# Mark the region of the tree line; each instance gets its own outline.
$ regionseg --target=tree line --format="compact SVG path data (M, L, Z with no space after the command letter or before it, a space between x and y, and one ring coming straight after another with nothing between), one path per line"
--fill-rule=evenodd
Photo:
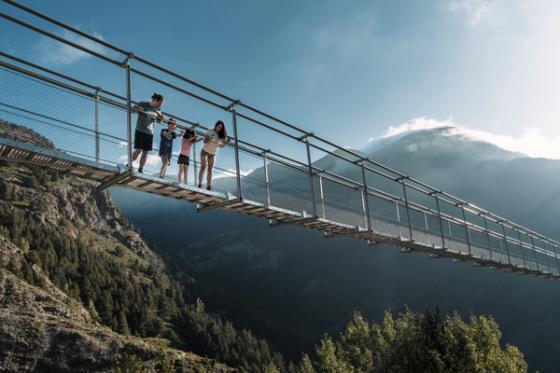
M42 286L42 280L32 269L33 264L39 266L55 285L87 308L94 319L119 333L148 337L162 337L171 341L172 346L212 358L245 372L335 373L342 372L527 372L527 366L520 351L512 346L500 347L501 332L495 321L486 317L472 317L466 323L457 314L442 318L438 312L417 313L406 311L395 318L388 312L380 324L369 323L358 312L337 337L325 336L310 355L304 354L299 362L288 362L264 340L256 338L249 330L238 330L229 322L207 312L201 299L188 299L188 283L171 278L163 269L141 258L113 237L88 229L81 230L76 238L66 234L65 227L73 225L71 221L63 220L54 225L44 223L37 217L49 207L42 205L41 199L33 199L33 193L48 193L54 183L65 182L65 176L37 169L32 172L21 172L14 167L2 164L0 186L0 233L22 249L26 259L19 264L14 258L6 264L9 270L34 285ZM126 219L121 217L119 223L131 230ZM17 176L17 182L8 180L10 175ZM95 198L108 198L104 193Z

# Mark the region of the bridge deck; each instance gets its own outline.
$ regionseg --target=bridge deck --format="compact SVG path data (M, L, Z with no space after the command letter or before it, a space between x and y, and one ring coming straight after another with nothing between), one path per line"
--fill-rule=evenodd
M196 203L199 210L220 209L266 219L273 225L291 224L322 231L325 237L336 235L348 236L360 239L372 244L385 243L400 247L403 252L424 252L434 258L445 257L458 261L471 261L474 265L507 270L529 275L540 276L558 280L560 276L550 267L528 266L522 257L506 258L505 253L493 252L487 248L470 243L471 247L470 254L467 242L457 238L453 239L445 238L445 248L432 243L441 241L441 236L422 229L413 229L414 240L407 239L408 225L386 219L375 219L371 231L360 225L350 225L320 217L310 216L304 211L296 211L265 204L247 199L239 199L231 194L207 190L140 173L128 171L125 167L105 165L74 156L62 151L41 147L0 137L0 160L43 167L98 182L100 188L106 188L111 186L128 188L144 192Z
M400 247L403 252L424 252L435 258L446 257L458 261L470 261L475 265L508 270L560 280L560 242L511 221L322 137L144 59L133 58L132 65L105 56L100 59L117 74L123 74L125 85L114 92L4 52L0 52L0 160L34 165L94 181L101 190L112 186L127 188L193 202L199 212L221 209L266 219L274 226L290 224L321 231L326 238L336 235L349 236L372 243L386 243ZM173 180L153 177L161 164L157 155L159 148L156 143L141 174L122 166L132 162L133 121L135 98L149 86L162 88L174 96L175 112L163 112L166 118L175 118L181 130L192 129L200 139L211 126L198 121L224 119L232 130L219 156L218 166L214 168L214 191L178 184ZM198 153L193 143L190 156L196 176ZM78 30L73 30L97 45L99 40ZM36 27L19 20L18 25L37 31ZM100 54L83 47L82 51L98 58ZM178 172L176 164L169 164L169 174ZM122 54L122 49L112 46L115 55ZM58 37L54 40L72 46ZM129 62L131 54L121 56Z

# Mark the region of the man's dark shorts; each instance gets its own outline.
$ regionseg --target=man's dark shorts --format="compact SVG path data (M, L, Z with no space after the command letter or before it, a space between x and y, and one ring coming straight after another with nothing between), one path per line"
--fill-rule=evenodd
M153 134L151 134L145 133L137 130L135 131L134 144L134 149L138 149L147 151L151 151L153 146Z

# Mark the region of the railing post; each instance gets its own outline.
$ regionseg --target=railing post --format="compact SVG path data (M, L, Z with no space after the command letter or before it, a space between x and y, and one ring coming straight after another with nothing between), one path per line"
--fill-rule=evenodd
M442 245L442 249L446 248L445 247L445 240L443 226L443 221L442 219L440 206L439 199L437 195L433 195L435 199L438 216Z
M100 156L100 149L99 128L99 88L97 88L95 92L95 158L96 162L99 162Z
M490 256L490 260L493 260L492 249L490 235L487 222L487 219L484 215L483 217L484 227L486 232L488 244L488 248Z
M362 203L365 214L366 229L370 232L372 228L370 211L369 202L369 197L365 167L363 163L361 165L362 179L363 183L362 198Z
M325 210L324 195L323 183L323 179L321 175L319 175L319 189L320 193L321 209L321 215L324 220L326 216Z
M523 253L524 247L523 248L523 243L521 237L520 231L517 229L516 229L518 237L520 249L521 258L522 258L523 267L526 268L527 268L527 266L525 261L525 257ZM533 248L534 246L534 242L532 237L531 238Z
M412 242L413 238L413 235L411 221L409 205L406 189L406 184L401 179L401 183L403 188L403 195L405 202L405 207L407 215L409 234L409 238Z
M554 250L555 260L558 274L560 277L560 264L558 258L558 256L557 247L555 243L550 243L552 246Z
M360 189L362 204L362 210L364 223L367 231L369 231L370 230L369 225L369 221L366 203L366 198L367 198L365 193L366 193L364 189Z
M192 143L192 150L193 170L194 176L193 181L193 185L196 186L198 185L198 179L197 160L196 141ZM196 127L192 128L195 134L195 140L197 135L196 132Z
M317 216L317 208L316 204L315 191L313 173L313 168L312 164L310 146L309 142L307 138L306 137L304 141L306 145L307 158L308 162L308 171L310 184L312 203L312 210L313 216Z
M235 142L234 147L235 157L236 177L237 195L239 199L242 199L241 180L240 168L239 149L238 133L237 126L237 117L235 109L231 109L232 115L233 133L234 131Z
M539 264L537 258L536 247L535 249L534 240L532 236L531 235L532 246L534 253L534 259L536 264L537 270L538 271L540 271Z
M552 273L550 265L550 260L547 259L547 264L549 272L549 274L553 274ZM533 243L533 247L534 245L533 237L531 237ZM550 255L543 254L546 255L547 257ZM548 250L543 250L546 251Z
M505 231L505 227L503 223L502 222L498 223L502 226L502 230L504 241L505 246L509 265L512 265L511 260L510 254L509 247L507 240L507 237Z
M124 63L126 71L126 87L127 109L127 148L128 164L128 168L131 172L133 170L132 159L132 110L131 87L131 74L129 58L128 56Z
M267 207L270 206L271 202L270 198L269 179L268 163L267 160L266 153L263 153L264 172L265 182L265 191L266 195L265 200L265 204Z
M470 235L467 222L466 217L464 206L461 206L463 220L465 228L466 237L468 248L468 252L469 256L472 256L472 251L471 244Z

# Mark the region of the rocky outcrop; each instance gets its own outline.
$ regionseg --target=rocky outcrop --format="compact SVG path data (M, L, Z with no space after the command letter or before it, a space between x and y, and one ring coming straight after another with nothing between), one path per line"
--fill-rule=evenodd
M186 372L228 372L235 371L213 360L169 347L178 341L171 326L165 327L180 311L180 296L171 296L177 292L166 272L163 261L128 223L106 192L98 192L94 183L53 171L47 171L37 167L0 162L0 371L79 372L141 371ZM52 147L49 141L28 128L0 121L0 137ZM143 328L135 331L127 327L127 318ZM144 326L143 317L154 322Z
M229 372L233 370L215 362L190 353L152 344L141 338L120 335L93 321L88 311L78 302L70 298L53 285L36 265L33 270L43 283L41 287L31 285L6 268L0 268L0 371L111 372L113 368L132 363L126 360L126 356L134 356L134 360L145 372L156 371L209 372ZM0 235L0 261L3 267L17 268L22 266L25 259L22 251L6 239Z

